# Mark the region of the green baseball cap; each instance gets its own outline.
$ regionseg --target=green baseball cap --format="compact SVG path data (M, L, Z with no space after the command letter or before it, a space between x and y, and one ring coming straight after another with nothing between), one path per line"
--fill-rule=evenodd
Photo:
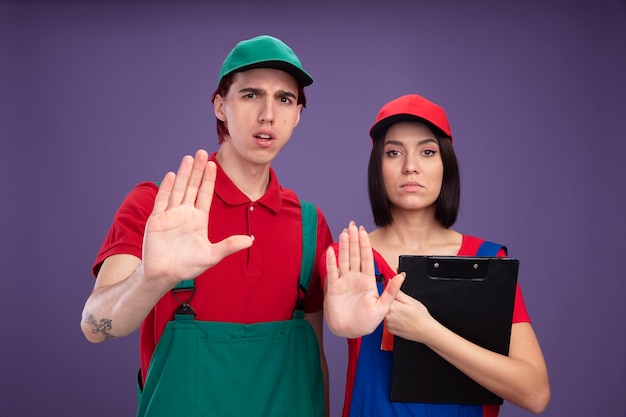
M313 83L312 77L303 69L300 61L292 49L279 39L268 35L262 35L257 37L241 41L232 49L223 62L219 76L218 86L224 76L232 73L257 68L270 68L282 70L292 75L302 87L307 86Z

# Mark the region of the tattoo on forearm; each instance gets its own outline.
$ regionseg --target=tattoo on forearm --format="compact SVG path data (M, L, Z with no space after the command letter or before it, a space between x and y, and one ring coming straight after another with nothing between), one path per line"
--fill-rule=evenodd
M89 313L86 318L86 322L93 327L92 334L100 334L104 335L105 339L110 339L116 337L109 332L112 328L112 320L104 318L98 321Z

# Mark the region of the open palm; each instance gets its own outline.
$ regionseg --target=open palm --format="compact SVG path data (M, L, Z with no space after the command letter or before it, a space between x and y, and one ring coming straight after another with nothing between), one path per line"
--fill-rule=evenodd
M170 172L163 179L156 197L153 211L148 219L144 235L143 252L143 267L145 276L150 279L162 280L173 287L180 281L196 277L219 262L228 255L251 246L252 237L244 235L235 235L216 243L210 242L208 238L209 212L213 195L216 173L215 163L208 160L208 154L203 150L199 150L194 157L188 156L184 157L176 174Z
M379 295L376 283L373 254L368 235L363 227L357 228L353 221L340 235L337 256L333 247L329 248L326 255L327 278L324 303L325 316L330 330L337 335L352 338L359 337L373 332L386 315L403 281L403 275L390 280L382 295Z

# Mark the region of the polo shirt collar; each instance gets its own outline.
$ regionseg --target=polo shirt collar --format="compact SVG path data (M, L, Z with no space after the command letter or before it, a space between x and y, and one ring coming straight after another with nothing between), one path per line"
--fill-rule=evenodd
M226 174L221 167L216 158L217 151L210 155L209 160L214 161L217 167L216 180L214 193L227 204L234 206L246 204L250 204L251 200L242 192L236 186ZM281 204L280 186L274 171L270 166L269 176L270 175L269 185L264 195L255 202L264 206L276 213L280 210Z

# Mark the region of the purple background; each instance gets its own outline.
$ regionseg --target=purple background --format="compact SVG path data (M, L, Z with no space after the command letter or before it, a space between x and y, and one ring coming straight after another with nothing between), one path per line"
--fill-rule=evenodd
M167 170L175 170L181 157L198 149L217 150L210 100L222 59L238 40L266 33L278 36L292 46L316 81L307 91L309 105L295 134L274 165L284 186L296 189L302 198L316 202L325 213L335 237L351 218L372 229L366 190L366 168L370 145L367 133L381 104L404 93L420 93L447 108L462 172L462 205L457 230L507 244L511 255L521 259L520 280L549 368L554 395L545 416L624 416L623 396L626 391L626 286L621 249L625 234L624 164L626 127L626 4L623 0L527 1L386 1L366 6L360 1L266 2L77 2L0 2L0 165L2 183L0 217L0 416L131 416L135 410L135 377L138 366L137 335L98 345L88 343L79 329L81 309L94 284L89 270L119 203L136 182L160 179ZM346 341L327 333L325 341L332 379L332 416L338 416L344 394ZM506 403L501 416L523 416L529 413Z

